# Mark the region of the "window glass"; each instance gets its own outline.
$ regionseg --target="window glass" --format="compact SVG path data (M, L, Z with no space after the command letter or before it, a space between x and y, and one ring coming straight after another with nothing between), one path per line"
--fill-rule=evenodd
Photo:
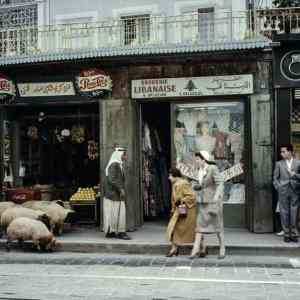
M214 8L209 8L205 9L199 9L198 12L198 19L199 33L199 37L200 41L210 41L214 39Z
M177 163L181 163L191 170L191 174L197 174L195 167L194 154L203 150L208 151L212 159L216 164L221 172L233 166L243 162L244 156L244 107L243 103L237 102L224 102L222 103L188 104L182 104L176 105L176 125L174 131L174 143ZM244 203L245 199L245 194L244 175L239 175L225 182L225 186L224 203Z
M150 37L150 19L149 15L142 15L138 16L134 16L122 17L124 32L124 44L126 45L137 44L143 44L149 41Z

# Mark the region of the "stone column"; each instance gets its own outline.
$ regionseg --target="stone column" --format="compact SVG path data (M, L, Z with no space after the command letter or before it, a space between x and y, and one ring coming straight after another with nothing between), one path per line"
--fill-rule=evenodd
M126 175L127 207L127 229L132 230L141 225L143 221L142 206L141 199L139 199L139 193L140 189L138 164L137 143L137 127L135 105L131 99L109 99L101 102L100 117L100 137L101 171L101 183L105 175L105 168L112 152L116 146L121 146L126 148L128 152L128 160L125 169Z

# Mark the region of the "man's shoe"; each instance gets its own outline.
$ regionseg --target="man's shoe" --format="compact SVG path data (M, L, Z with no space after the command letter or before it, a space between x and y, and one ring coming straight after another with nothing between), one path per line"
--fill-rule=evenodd
M124 232L120 233L119 233L117 237L120 239L127 240L131 240L131 237L130 237Z
M283 230L281 231L276 233L277 236L283 236L284 235L284 231Z
M290 238L285 236L284 238L284 242L288 243L289 242L292 240Z
M298 237L290 237L290 241L293 242L298 243Z
M110 233L106 233L105 237L108 238L116 238L116 234L113 232L108 232Z

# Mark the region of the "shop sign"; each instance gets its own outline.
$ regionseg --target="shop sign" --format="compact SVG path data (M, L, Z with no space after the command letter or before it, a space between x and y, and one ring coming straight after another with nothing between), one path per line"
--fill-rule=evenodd
M78 90L81 95L93 98L102 96L107 92L112 90L112 81L110 77L103 71L99 69L95 68L90 69L81 71L79 75L76 79L76 85Z
M283 77L287 79L288 80L296 82L300 82L300 51L298 50L294 50L296 51L291 51L287 53L281 58L280 65L280 71Z
M20 96L21 97L41 97L62 96L68 96L75 95L75 92L74 87L72 82L48 82L44 83L21 83L17 84Z
M15 96L15 86L13 83L13 82L3 75L0 74L0 100L4 101L7 100L13 100L13 99Z
M251 94L253 93L253 76L250 74L245 74L241 75L219 76L198 77L176 78L164 78L152 79L132 80L132 99L154 98L175 97L184 97L207 96Z
M220 175L223 181L225 182L229 180L242 174L243 174L243 167L241 163L239 163L227 169L222 172L220 172ZM177 162L177 167L181 172L183 175L190 179L192 179L196 181L198 181L198 179L197 172L195 168L189 165L179 162L178 164Z

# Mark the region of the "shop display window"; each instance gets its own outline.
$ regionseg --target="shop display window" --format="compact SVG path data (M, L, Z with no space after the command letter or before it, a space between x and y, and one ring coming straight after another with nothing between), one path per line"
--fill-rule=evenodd
M176 124L174 130L173 136L177 163L183 163L196 174L194 158L194 153L204 150L208 151L221 172L244 161L244 104L240 102L210 102L208 103L182 104L176 105ZM245 188L244 175L240 175L230 180L225 183L224 203L237 204L243 204L245 201Z
M72 199L77 200L94 200L94 191L92 188L99 184L99 138L98 117L89 110L70 109L60 113L49 109L42 112L31 112L23 116L20 128L20 164L23 168L22 181L25 187L37 186L48 187L53 191L50 198L68 200Z

